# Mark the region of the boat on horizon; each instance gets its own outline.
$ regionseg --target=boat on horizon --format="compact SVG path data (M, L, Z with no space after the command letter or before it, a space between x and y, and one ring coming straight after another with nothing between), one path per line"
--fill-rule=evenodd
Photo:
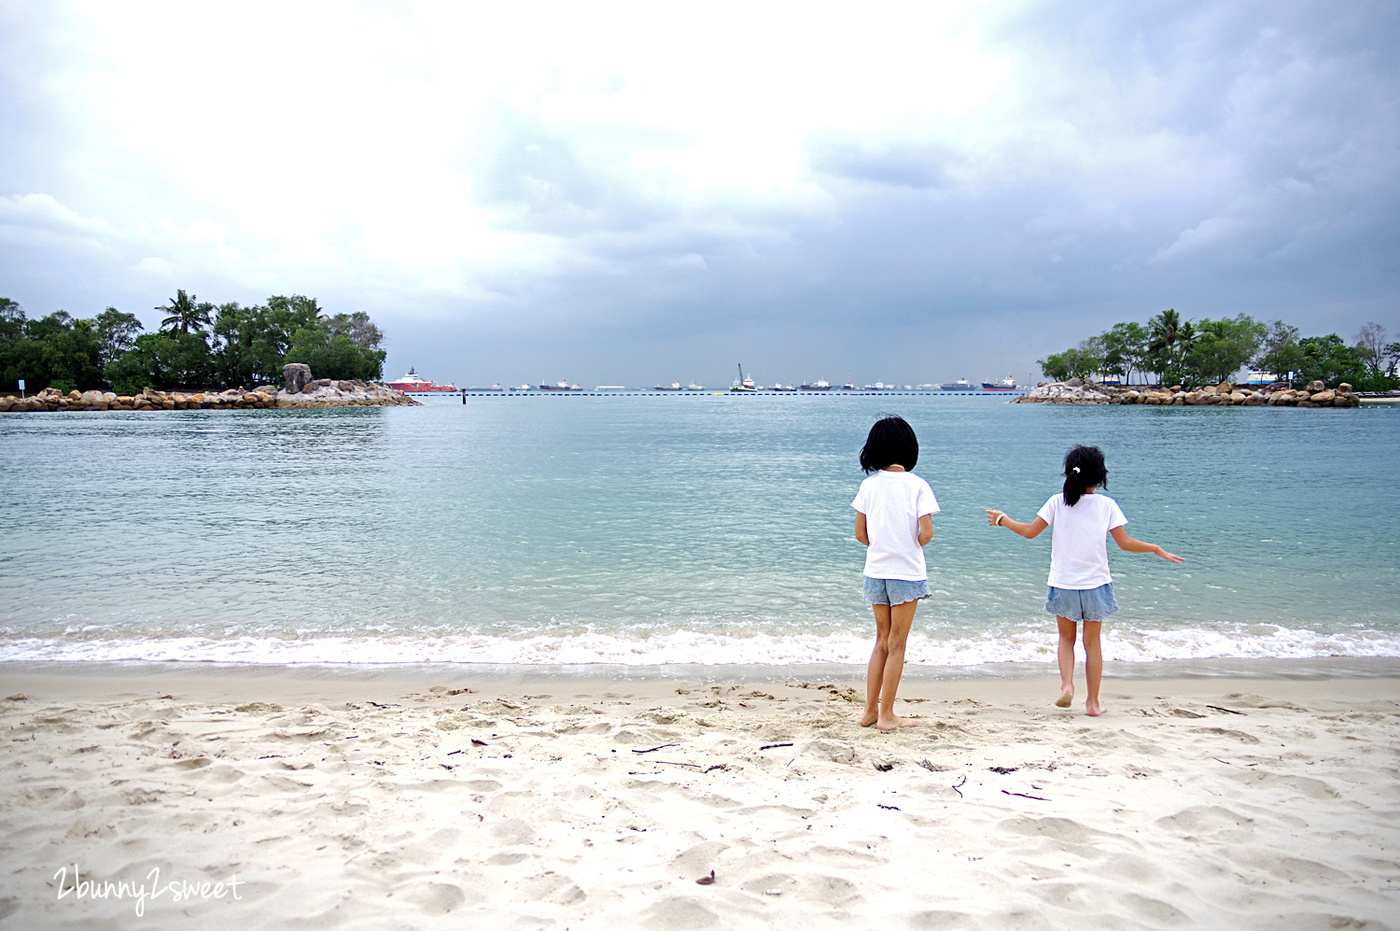
M957 381L940 384L940 390L945 391L974 391L978 389L965 379L958 379Z
M758 389L752 377L746 377L743 372L741 362L738 366L739 378L731 385L730 392L756 392Z
M539 384L539 390L552 392L563 391L576 391L583 390L581 386L577 384L570 385L566 380L561 380L551 385L547 384Z
M983 382L981 386L984 391L1012 391L1016 390L1018 386L1016 380L1010 375L997 383Z
M418 375L415 368L411 367L408 373L399 379L387 383L390 388L400 391L409 396L439 396L446 394L458 393L459 389L454 385L449 384L439 385Z

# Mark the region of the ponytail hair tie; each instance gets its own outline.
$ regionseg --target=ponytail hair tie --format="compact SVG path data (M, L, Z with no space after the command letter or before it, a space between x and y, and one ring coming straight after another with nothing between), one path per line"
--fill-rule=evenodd
M1077 467L1073 467L1072 471L1077 474L1081 472L1080 467L1075 466Z

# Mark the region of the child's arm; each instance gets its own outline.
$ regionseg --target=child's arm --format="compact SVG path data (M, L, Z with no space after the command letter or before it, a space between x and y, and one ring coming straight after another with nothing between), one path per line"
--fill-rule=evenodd
M1039 535L1049 524L1038 515L1032 523L1024 523L1013 520L1004 511L994 510L986 510L989 526L999 526L1006 527L1027 539L1032 539Z
M931 539L933 535L933 528L931 520L931 513L920 516L918 524L919 528L918 540L921 547L926 545Z
M868 547L870 544L867 528L866 517L865 513L858 511L855 526L855 538L864 545Z
M1110 532L1119 548L1126 551L1138 553L1152 553L1170 561L1181 563L1184 559L1166 551L1159 545L1148 543L1134 539L1128 536L1123 526L1114 527Z

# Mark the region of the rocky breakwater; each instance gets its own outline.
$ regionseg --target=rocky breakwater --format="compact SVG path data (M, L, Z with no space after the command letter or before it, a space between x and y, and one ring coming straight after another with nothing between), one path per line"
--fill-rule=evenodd
M217 392L168 392L147 388L139 394L130 396L93 390L62 392L49 387L28 398L0 397L0 412L121 411L224 409L285 409L382 406L419 406L419 402L384 384L354 380L314 379L305 364L290 364L284 367L285 384L281 388L271 385L260 386L250 391L240 388Z
M336 381L329 379L321 379L308 382L294 391L284 388L276 391L275 406L279 408L313 408L346 407L421 406L419 402L382 383L367 383L359 380L347 381Z
M1256 388L1224 383L1211 387L1189 389L1179 385L1168 388L1145 386L1132 387L1099 385L1074 379L1039 386L1016 399L1016 403L1098 404L1137 404L1153 406L1205 406L1210 405L1252 407L1262 406L1320 408L1352 408L1360 406L1360 400L1347 382L1330 389L1322 381L1313 381L1301 390L1282 382Z
M220 392L166 392L148 388L140 394L131 396L93 390L84 392L72 391L65 393L49 388L26 398L0 397L0 412L116 411L274 408L278 406L276 390L263 388L252 391L236 389Z

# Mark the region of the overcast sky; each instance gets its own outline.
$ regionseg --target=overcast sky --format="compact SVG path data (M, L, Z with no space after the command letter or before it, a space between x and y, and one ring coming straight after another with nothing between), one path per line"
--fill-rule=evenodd
M0 2L0 290L36 318L59 308L84 318L113 305L158 326L156 307L184 288L206 301L258 304L274 293L314 295L328 312L366 311L387 332L387 377L408 370L463 386L569 380L586 385L688 382L727 387L739 362L763 384L811 380L910 383L1040 376L1035 361L1115 324L1174 308L1190 319L1248 314L1350 339L1369 321L1400 337L1400 13L1395 0L1180 0L872 3L350 2Z

